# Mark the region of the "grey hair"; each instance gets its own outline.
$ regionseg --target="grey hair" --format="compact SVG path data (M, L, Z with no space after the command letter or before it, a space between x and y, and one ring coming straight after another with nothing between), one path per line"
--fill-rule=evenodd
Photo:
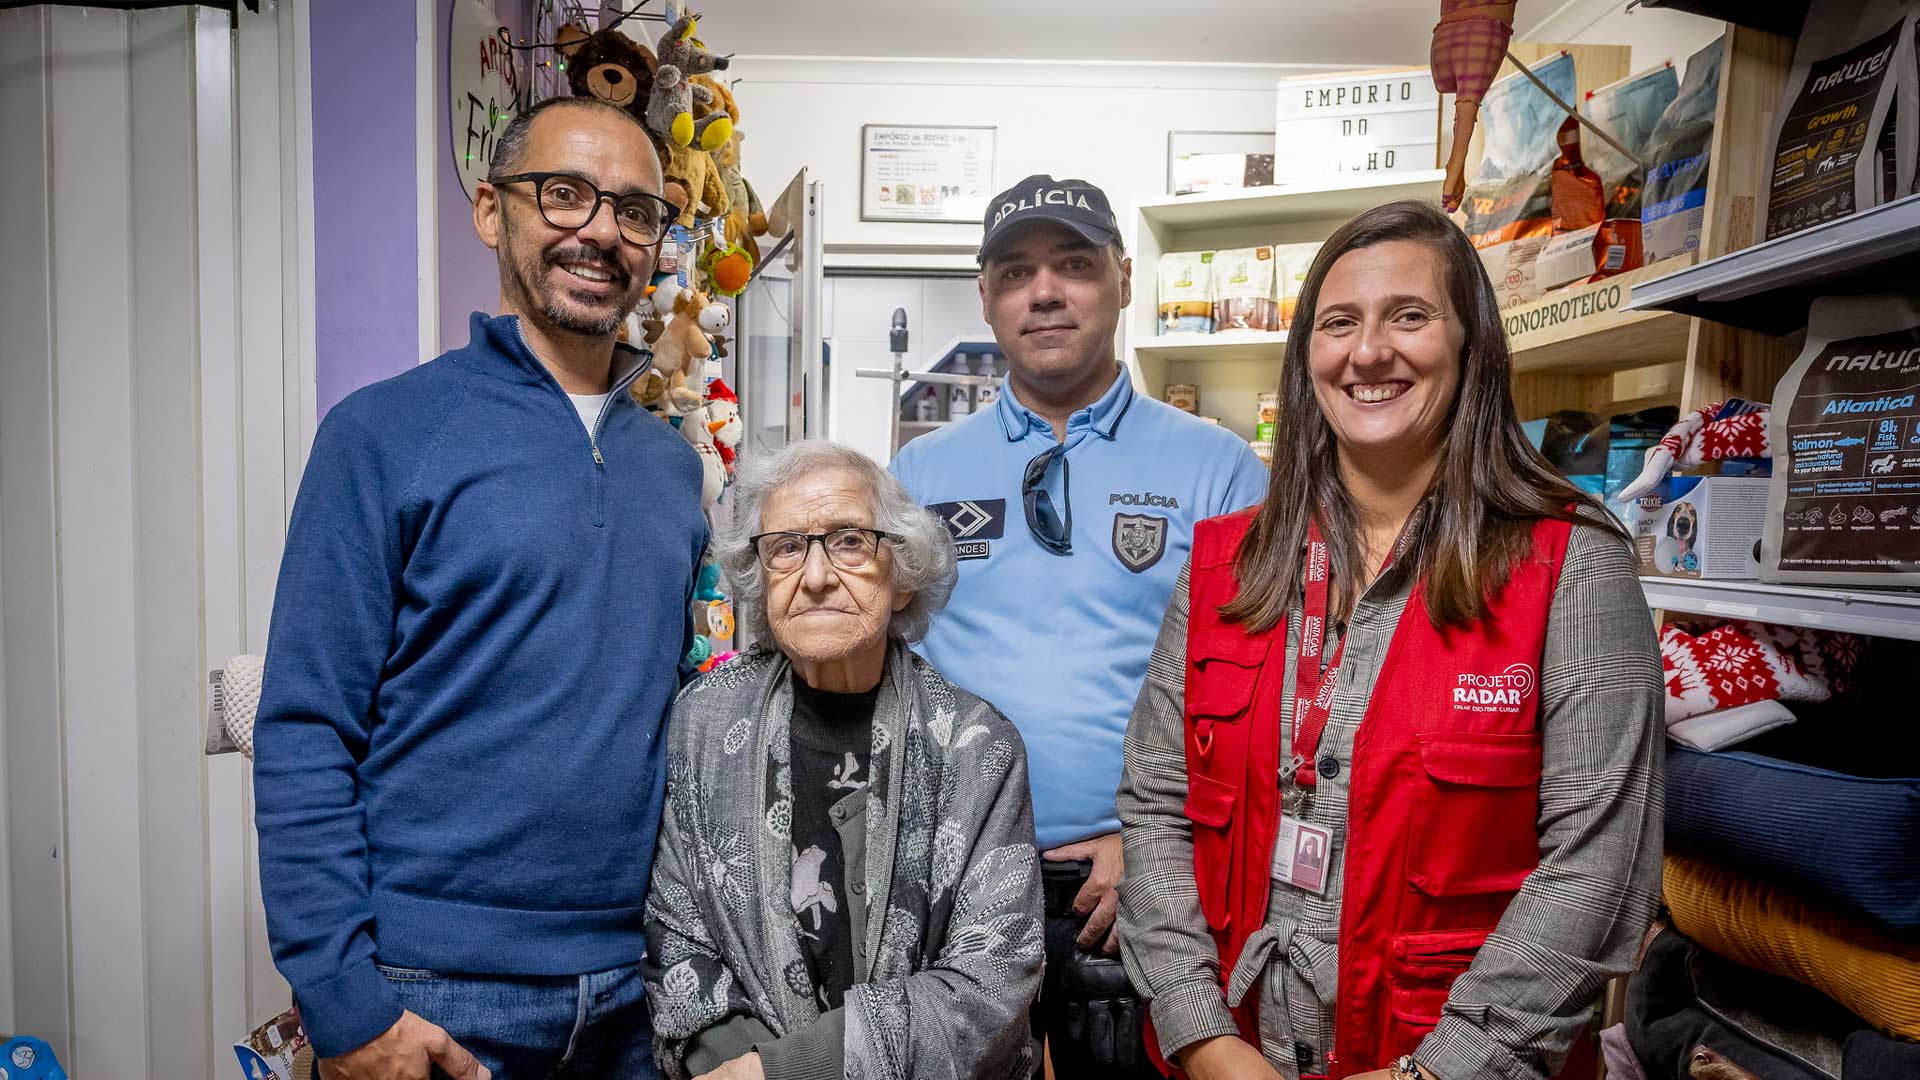
M772 637L765 606L766 578L750 538L761 531L761 510L770 496L798 479L825 470L842 469L854 473L865 489L875 528L890 535L884 542L892 553L893 589L914 592L907 606L892 615L888 636L912 643L921 639L949 599L958 573L950 532L939 518L915 503L900 481L862 452L824 439L806 439L775 451L741 455L732 492L734 521L718 541L718 559L731 585L741 625L755 641L771 644Z

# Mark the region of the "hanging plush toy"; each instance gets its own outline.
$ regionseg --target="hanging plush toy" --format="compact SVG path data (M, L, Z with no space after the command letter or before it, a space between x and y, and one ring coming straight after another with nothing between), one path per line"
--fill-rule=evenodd
M1481 0L1441 0L1440 22L1434 28L1430 57L1432 78L1439 93L1456 95L1453 139L1442 190L1442 205L1449 211L1457 209L1464 193L1466 160L1481 101L1494 80L1505 57L1513 31L1516 3Z
M645 112L649 126L665 135L673 145L684 147L698 143L699 149L710 152L725 144L732 133L732 120L722 113L711 113L704 118L696 118L694 104L713 106L712 90L695 84L692 77L727 67L727 59L715 57L696 40L697 15L682 14L659 39L653 88Z
M727 240L748 248L756 264L761 256L757 242L750 240L769 233L767 216L755 191L744 177L742 162L742 144L744 134L737 126L727 146L713 153L732 206L727 221Z
M681 434L700 456L702 468L702 506L709 509L716 504L726 485L727 469L702 406L684 416L680 425Z
M711 432L720 456L730 474L733 470L737 449L744 436L744 424L741 420L737 396L723 379L717 379L708 385L709 399L704 409L708 427Z
M667 155L663 163L667 179L680 182L691 196L678 219L680 225L692 227L702 212L710 216L723 216L729 208L726 191L710 152L729 142L733 121L717 104L711 87L693 82L693 77L726 67L726 59L712 56L695 37L696 16L682 15L660 39L653 84L643 117L648 127L663 138Z
M707 298L693 289L684 289L671 282L650 287L649 294L655 314L665 322L653 345L654 368L668 380L662 403L672 414L683 414L697 409L703 403L700 394L688 386L688 376L702 365L710 354L711 346L699 323L701 313L708 305Z
M569 23L558 32L554 46L566 66L569 87L575 96L592 96L626 110L643 121L649 92L653 85L656 65L651 53L616 27L609 27L589 35Z

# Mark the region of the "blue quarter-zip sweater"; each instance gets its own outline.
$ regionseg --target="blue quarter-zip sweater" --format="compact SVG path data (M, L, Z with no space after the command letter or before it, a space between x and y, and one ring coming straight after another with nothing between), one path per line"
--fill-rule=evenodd
M701 467L690 445L623 392L647 364L644 353L617 349L612 393L590 434L563 389L529 350L516 318L473 315L471 344L346 398L321 423L295 505L276 592L256 734L255 793L263 897L275 962L294 990L308 1035L321 1056L342 1054L385 1032L402 1010L376 964L487 975L575 975L635 963L643 954L642 916L664 787L663 724L690 638L689 603L708 530L700 509Z

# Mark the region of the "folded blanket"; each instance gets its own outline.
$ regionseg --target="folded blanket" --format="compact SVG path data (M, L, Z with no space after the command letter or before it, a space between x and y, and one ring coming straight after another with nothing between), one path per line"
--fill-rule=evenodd
M1712 951L1746 966L1782 975L1815 988L1890 1035L1920 1039L1920 944L1902 942L1861 921L1848 919L1775 886L1697 858L1669 852L1665 857L1664 890L1676 929Z
M1666 686L1666 718L1668 725L1691 716L1765 700L1821 702L1848 688L1848 680L1863 651L1864 643L1855 635L1811 629L1732 621L1696 635L1672 623L1661 628L1661 644Z
M1688 717L1667 723L1668 738L1703 753L1721 750L1794 722L1795 715L1777 700L1763 700Z

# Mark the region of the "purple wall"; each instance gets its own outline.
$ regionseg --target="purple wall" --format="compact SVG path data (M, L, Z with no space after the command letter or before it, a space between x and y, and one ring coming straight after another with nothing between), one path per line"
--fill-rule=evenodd
M434 154L436 182L440 346L443 350L461 347L469 341L468 320L473 311L495 312L499 302L500 280L495 253L479 240L472 222L472 206L455 172L448 129L450 109L435 107L436 143ZM529 37L530 13L522 0L492 0L495 11L516 42ZM450 29L451 4L446 0L436 0L436 86L448 87L446 42Z
M396 24L393 0L331 0L314 6L310 18L314 192L317 403L320 416L355 389L414 367L420 351L415 104L417 74L410 4L403 7L408 20ZM453 170L447 131L449 109L436 101L434 154L439 304L437 318L441 350L463 346L468 341L467 318L472 310L494 311L499 296L495 256L474 235L469 202ZM453 0L432 0L435 10L434 85L447 88L446 50ZM491 0L517 41L526 34L530 19L527 0Z
M395 21L392 0L331 0L314 6L310 17L315 261L315 313L318 410L321 416L351 391L414 365L419 341L414 95L415 83L414 35Z

